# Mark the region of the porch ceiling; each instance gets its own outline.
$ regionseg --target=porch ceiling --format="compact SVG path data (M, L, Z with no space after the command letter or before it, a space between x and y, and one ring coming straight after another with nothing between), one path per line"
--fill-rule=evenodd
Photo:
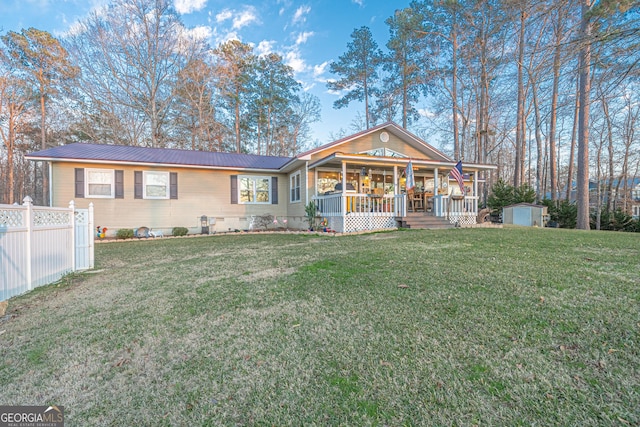
M397 166L404 169L411 160L414 170L425 169L450 169L454 167L457 162L440 161L436 160L390 157L384 157L359 154L352 154L334 153L309 165L310 169L321 167L331 167L340 168L344 162L356 168L376 166L379 167L390 167ZM463 170L468 171L497 170L497 165L463 163Z

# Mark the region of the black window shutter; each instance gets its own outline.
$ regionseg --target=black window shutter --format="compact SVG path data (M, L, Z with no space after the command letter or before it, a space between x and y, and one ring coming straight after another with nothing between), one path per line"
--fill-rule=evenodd
M142 199L143 197L143 175L142 171L134 171L134 198L137 199Z
M170 175L170 199L178 199L178 174L175 172L171 172Z
M124 197L124 171L122 170L115 170L115 198L119 199L123 199Z
M276 177L272 177L272 186L271 190L272 196L272 204L278 204L278 178Z
M238 204L238 176L236 175L231 175L231 204Z
M80 198L84 198L84 168L75 168L75 197Z

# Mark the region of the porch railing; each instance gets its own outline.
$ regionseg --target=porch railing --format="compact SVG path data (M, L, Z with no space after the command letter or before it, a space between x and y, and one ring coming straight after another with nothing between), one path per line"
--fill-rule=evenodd
M354 216L361 216L365 217L372 216L401 217L406 216L406 212L407 208L405 195L390 195L378 196L367 194L338 194L315 196L314 199L317 209L317 214L324 217L343 216L347 215Z
M478 196L467 196L461 197L445 195L438 195L433 197L433 207L434 215L440 217L445 217L449 218L454 217L473 217L477 216L478 210Z

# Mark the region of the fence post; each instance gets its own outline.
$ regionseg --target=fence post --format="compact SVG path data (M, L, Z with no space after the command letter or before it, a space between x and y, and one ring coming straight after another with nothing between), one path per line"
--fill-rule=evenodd
M88 223L87 228L88 226L89 244L89 268L92 269L94 268L94 246L95 242L94 235L94 206L92 201L88 208Z
M71 218L71 248L70 248L72 256L72 271L74 272L77 270L76 265L76 248L77 244L76 239L76 222L75 209L75 205L73 199L69 203L69 207Z
M23 205L26 209L25 210L25 224L27 229L26 236L26 271L27 289L32 291L32 251L31 249L32 243L33 223L32 200L28 195L23 200Z

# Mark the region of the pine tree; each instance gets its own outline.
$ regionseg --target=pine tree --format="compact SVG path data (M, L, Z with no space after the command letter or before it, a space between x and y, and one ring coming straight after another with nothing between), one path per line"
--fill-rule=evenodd
M339 109L347 106L353 101L364 102L366 127L369 128L371 124L371 111L372 99L378 92L376 86L378 78L378 68L381 63L383 56L368 27L364 26L351 33L352 41L347 44L347 52L340 56L338 61L330 63L330 71L342 77L338 80L328 82L327 87L334 91L347 91L343 97L334 102L334 108Z

